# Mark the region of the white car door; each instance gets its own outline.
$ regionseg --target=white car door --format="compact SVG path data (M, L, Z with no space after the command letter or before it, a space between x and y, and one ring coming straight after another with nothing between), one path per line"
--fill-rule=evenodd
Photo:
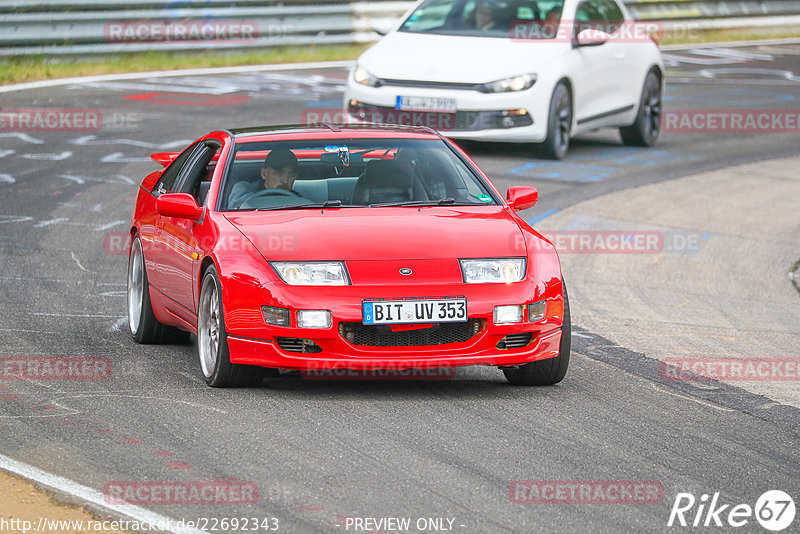
M616 80L615 95L617 99L616 110L638 105L643 77L647 64L648 51L655 45L646 34L639 30L644 27L638 24L632 19L626 19L618 0L602 0L606 5L606 14L610 27L620 27L612 35L612 54L615 62L614 71L619 74Z
M625 43L616 38L611 38L606 43L590 46L580 46L576 44L571 53L571 67L575 93L574 114L578 129L590 129L614 122L615 116L630 110L629 85L634 82L631 75ZM582 0L577 7L573 31L575 38L582 29L608 29L615 21L608 19L614 15L613 8L619 9L613 0Z

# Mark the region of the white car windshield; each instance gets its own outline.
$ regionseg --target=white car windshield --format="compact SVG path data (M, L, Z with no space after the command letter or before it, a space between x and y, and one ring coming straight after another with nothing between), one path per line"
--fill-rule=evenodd
M364 207L460 205L495 205L499 203L492 191L478 174L442 140L404 139L321 139L290 141L240 141L236 143L223 188L222 210L250 211L337 207Z
M515 25L523 24L527 25L558 26L563 6L563 0L430 0L423 2L404 22L398 31L417 33L504 38L508 38ZM544 38L555 36L555 30L536 33Z

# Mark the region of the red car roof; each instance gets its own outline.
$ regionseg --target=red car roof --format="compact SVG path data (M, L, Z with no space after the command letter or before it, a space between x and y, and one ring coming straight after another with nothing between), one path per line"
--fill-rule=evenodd
M338 137L351 139L356 138L364 139L377 138L422 139L437 139L441 136L430 128L392 125L369 125L355 124L353 125L296 125L268 126L228 130L239 141L256 141L307 139L328 139Z

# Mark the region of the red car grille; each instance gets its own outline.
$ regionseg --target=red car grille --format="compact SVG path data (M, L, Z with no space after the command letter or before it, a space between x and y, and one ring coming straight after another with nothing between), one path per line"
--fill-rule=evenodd
M407 346L442 345L466 342L481 330L482 321L478 319L471 319L467 322L455 323L440 323L424 329L399 331L393 332L389 326L385 325L374 326L351 322L342 322L339 326L340 335L351 344L362 346L380 346L384 347Z

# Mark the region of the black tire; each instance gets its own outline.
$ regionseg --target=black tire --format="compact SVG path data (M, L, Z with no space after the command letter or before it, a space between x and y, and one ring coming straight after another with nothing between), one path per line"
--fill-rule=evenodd
M662 109L662 82L656 71L651 70L646 77L635 122L631 126L619 128L623 143L628 146L649 147L656 143L661 131L660 125Z
M133 238L129 254L127 299L129 332L136 342L142 344L158 344L172 341L189 340L189 334L164 325L157 320L153 312L150 297L149 286L141 243L138 235Z
M523 386L538 386L553 385L562 381L567 372L571 351L571 322L569 304L566 287L564 284L564 320L562 328L562 333L558 357L532 362L513 368L506 368L502 370L510 384Z
M197 352L201 366L201 372L207 385L214 387L224 387L251 386L260 384L264 376L264 368L256 366L233 364L230 361L221 295L222 291L216 268L212 265L206 269L203 278L198 306L197 343Z
M569 147L572 122L572 98L570 90L566 83L562 81L557 84L553 92L549 108L546 139L540 146L543 156L549 159L562 160L566 155Z

